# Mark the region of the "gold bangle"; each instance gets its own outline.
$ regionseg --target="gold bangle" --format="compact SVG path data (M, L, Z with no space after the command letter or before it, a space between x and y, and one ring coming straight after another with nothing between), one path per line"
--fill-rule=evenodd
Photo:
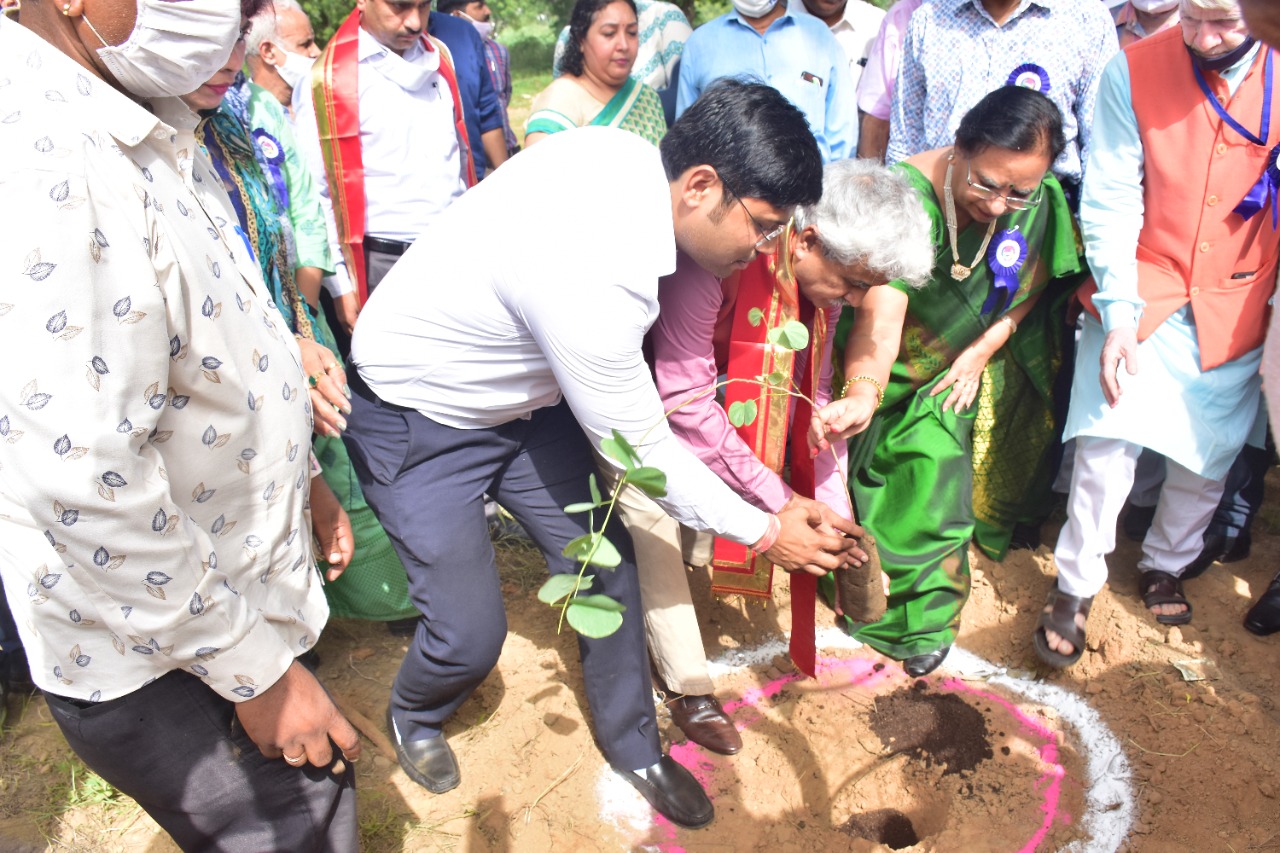
M1010 315L1006 314L1000 317L1000 321L1008 324L1010 328L1010 335L1016 333L1018 328L1018 324Z
M876 391L877 401L876 407L879 408L883 400L884 392L883 386L878 380L871 376L862 373L847 380L842 391L842 397L847 397L852 386L858 382L867 382L874 386Z

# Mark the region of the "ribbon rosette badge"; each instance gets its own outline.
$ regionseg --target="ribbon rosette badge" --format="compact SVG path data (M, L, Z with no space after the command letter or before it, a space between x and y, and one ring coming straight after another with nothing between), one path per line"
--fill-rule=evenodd
M1015 68L1006 81L1006 85L1017 86L1034 90L1046 95L1050 90L1051 85L1049 75L1046 69L1034 63L1025 63Z
M1280 210L1277 210L1280 200L1277 196L1280 189L1280 143L1270 150L1265 169L1260 177L1242 200L1233 210L1247 221L1271 203L1272 211L1273 231L1280 225Z
M1002 310L1010 304L1019 287L1018 273L1027 259L1028 248L1025 238L1016 229L1007 229L999 234L988 251L988 264L994 275L994 281L991 293L980 311L985 315L997 309Z
M274 195L283 209L287 209L289 205L289 194L282 168L285 158L283 147L279 141L264 129L258 128L251 133L260 154L266 176L270 182Z

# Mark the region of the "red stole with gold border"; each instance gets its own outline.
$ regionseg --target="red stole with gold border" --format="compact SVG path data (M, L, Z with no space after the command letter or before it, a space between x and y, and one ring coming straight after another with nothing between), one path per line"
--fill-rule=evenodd
M815 495L814 463L807 441L807 427L813 410L807 399L791 396L755 379L777 372L790 378L802 396L811 399L818 386L827 331L826 312L818 310L800 295L790 264L792 231L789 227L775 255L761 255L738 274L738 289L731 316L725 400L726 409L735 402L755 401L758 413L754 421L735 430L765 465L780 476L787 461L788 432L791 423L799 426L790 433L790 485L796 493L812 499ZM713 561L713 593L734 593L765 598L771 597L773 564L747 546L717 538ZM815 627L816 577L801 570L790 574L792 621L790 655L797 668L812 678L816 664ZM768 329L779 327L791 320L799 320L811 329L807 350L797 352L767 343ZM751 325L748 314L757 307L764 317L756 327ZM807 365L799 376L797 365ZM806 351L808 359L799 358Z
M358 43L361 14L356 9L344 21L312 67L311 86L325 168L339 240L348 271L352 275L362 305L367 297L367 277L363 247L366 204L360 135L358 84ZM450 53L443 43L423 33L423 46L428 52L440 52L439 72L448 85L453 101L454 123L458 139L463 178L468 189L476 184L476 177L464 119L461 97Z

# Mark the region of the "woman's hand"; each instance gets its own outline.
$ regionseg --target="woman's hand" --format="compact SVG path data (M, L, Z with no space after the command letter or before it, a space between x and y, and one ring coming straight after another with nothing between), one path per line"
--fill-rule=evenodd
M302 366L307 374L313 413L314 430L316 434L338 438L346 428L345 415L350 414L351 408L347 393L345 372L337 358L329 349L311 340L299 338L298 343L302 358Z
M329 565L324 577L329 581L337 580L349 564L354 554L354 538L348 515L339 503L336 496L320 475L312 476L310 500L313 533L321 554Z
M831 439L845 440L865 430L871 422L878 407L879 401L876 387L867 382L855 382L850 386L848 395L841 399L831 402L812 415L808 439L813 456L828 449Z
M936 396L950 389L950 395L943 401L942 408L944 412L953 408L957 412L967 409L977 398L983 371L992 354L975 345L971 345L957 357L947 372L930 393L931 397Z

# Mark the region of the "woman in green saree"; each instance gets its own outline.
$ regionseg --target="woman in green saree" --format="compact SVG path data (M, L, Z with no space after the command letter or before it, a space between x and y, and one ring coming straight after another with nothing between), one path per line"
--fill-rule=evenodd
M860 312L845 324L844 397L819 413L825 433L850 436L850 488L863 525L876 537L883 567L891 581L888 613L877 624L847 626L861 641L901 661L909 675L926 675L943 661L958 631L960 613L969 593L968 545L973 538L995 559L1003 558L1014 523L1038 517L1037 501L1047 499L1049 454L1055 433L1050 387L1061 354L1062 304L1082 273L1081 248L1059 183L1048 171L1064 146L1061 115L1049 98L1028 89L1007 86L988 95L963 118L953 147L923 152L899 165L916 187L933 222L935 265L931 281L917 291L897 282L869 293L864 304L876 310Z
M638 41L636 8L632 0L578 0L572 12L568 45L559 65L563 74L535 97L526 129L526 146L533 144L548 134L582 126L609 126L631 131L657 145L667 129L659 96L651 87L629 77L636 58Z

